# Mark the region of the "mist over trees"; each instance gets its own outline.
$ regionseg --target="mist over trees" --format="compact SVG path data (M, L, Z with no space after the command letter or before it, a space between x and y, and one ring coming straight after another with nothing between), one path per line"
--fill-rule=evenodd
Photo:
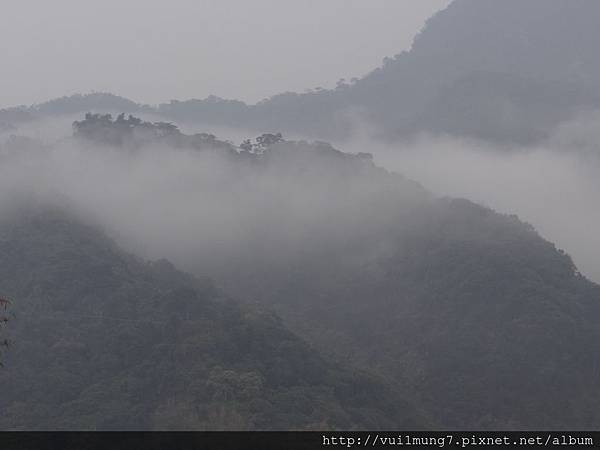
M135 117L90 115L74 124L74 137L45 149L35 146L4 156L6 174L29 168L12 179L3 176L4 189L20 202L3 202L4 220L1 277L4 291L14 299L19 319L13 324L15 340L22 350L7 353L3 384L11 386L0 416L2 427L232 429L443 427L493 429L558 427L585 428L597 426L596 342L599 336L600 288L582 276L569 256L539 236L530 225L467 201L437 198L415 182L377 167L366 154L347 154L324 142L285 141L279 133L266 134L237 147L214 138L214 147L169 125L145 122ZM127 249L154 259L166 257L201 280L179 273L169 262L143 263L82 222L98 224ZM45 179L32 172L31 167L44 167ZM25 360L41 370L26 373Z
M429 20L410 50L393 57L362 78L340 81L335 89L279 94L253 105L214 96L147 106L110 93L78 94L35 105L0 110L0 297L0 428L4 430L159 430L472 429L485 430L594 429L600 426L600 286L596 274L598 207L600 72L597 51L600 4L594 0L456 0ZM236 137L205 132L224 124ZM60 138L47 138L47 128L58 129Z
M6 356L6 366L0 373L4 393L0 398L0 426L4 429L96 429L100 430L165 429L260 429L390 427L402 423L409 428L421 428L428 423L409 403L375 377L346 370L327 361L296 336L290 333L272 313L239 305L214 287L209 280L196 279L180 272L165 260L148 264L120 250L98 230L85 225L61 211L20 211L0 224L3 240L0 273L4 289L15 297L20 319L14 321L15 352ZM19 266L10 263L14 256L19 256Z

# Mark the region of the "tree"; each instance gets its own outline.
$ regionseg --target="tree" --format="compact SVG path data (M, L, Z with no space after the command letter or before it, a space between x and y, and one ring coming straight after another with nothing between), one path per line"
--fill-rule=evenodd
M264 151L271 146L284 141L281 133L272 134L266 133L256 138L256 143L257 141L256 147L260 150Z
M272 134L270 133L265 133L255 139L255 143L254 145L250 139L245 140L240 144L239 148L243 151L251 153L260 154L272 146L285 141L281 133Z
M177 136L180 132L177 126L168 122L159 122L153 123L144 121L137 117L130 115L127 118L124 113L119 114L114 121L111 114L98 114L86 113L84 120L73 122L74 136L76 137L83 138L105 144L120 146L128 143L130 144L136 141L143 141L142 136L147 139Z
M253 150L253 144L252 144L250 139L246 139L239 146L243 151L250 152Z

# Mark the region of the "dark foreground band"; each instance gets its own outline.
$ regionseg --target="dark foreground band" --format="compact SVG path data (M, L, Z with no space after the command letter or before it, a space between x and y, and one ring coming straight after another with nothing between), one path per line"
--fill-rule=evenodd
M18 450L38 449L67 450L72 449L85 450L108 449L112 450L129 449L152 450L156 449L185 450L220 449L218 450L239 449L265 450L272 449L298 450L305 449L320 449L377 448L381 449L416 448L497 448L576 447L589 448L600 446L600 432L541 431L537 432L478 432L474 431L442 432L405 431L365 432L310 431L312 432L8 432L0 433L0 450Z

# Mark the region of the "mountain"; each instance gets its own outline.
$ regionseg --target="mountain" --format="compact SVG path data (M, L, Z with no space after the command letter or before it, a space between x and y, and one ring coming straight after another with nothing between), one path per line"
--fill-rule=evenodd
M250 127L261 130L275 129L320 138L341 138L350 136L357 124L375 127L379 136L394 139L424 132L449 134L523 144L527 144L544 139L553 127L581 112L600 108L600 65L596 56L596 44L600 38L596 24L600 18L600 5L594 0L569 1L565 0L455 0L444 10L433 16L415 39L411 49L385 60L384 65L361 78L332 90L320 90L307 93L282 93L253 105L214 98L174 102L158 106L160 112L176 120L193 120L203 123Z
M73 123L73 136L49 144L18 135L0 141L0 298L10 298L10 320L1 327L1 345L9 332L11 346L0 353L0 429L239 429L404 429L427 428L499 430L592 429L600 427L600 287L581 274L571 257L520 219L462 199L437 197L413 180L377 166L368 152L349 154L324 141L286 140L281 133L263 134L238 146L206 133L187 135L170 120L286 132L319 139L351 137L358 124L388 142L425 133L474 138L513 146L544 142L563 121L600 109L600 65L597 54L600 2L593 0L456 0L429 20L410 50L388 59L368 75L331 90L280 94L253 105L212 96L149 107L109 93L78 94L36 105L0 110L0 132L5 134L50 118L86 115ZM151 254L152 263L132 253ZM577 218L565 212L564 223ZM550 201L541 207L560 209Z
M501 143L510 142L523 145L532 144L549 138L551 134L561 122L595 110L600 104L600 97L596 92L574 83L565 83L528 78L500 73L475 72L447 86L442 87L434 100L429 103L423 112L399 131L403 134L409 134L417 131L443 135L463 136Z
M419 396L420 403L443 426L456 429L521 429L594 428L600 425L599 343L600 335L600 287L581 275L570 257L514 216L500 214L465 200L437 198L404 178L377 168L369 160L345 154L325 146L286 142L271 147L256 164L257 173L278 172L286 182L281 188L291 203L298 201L298 207L287 208L275 200L258 213L280 209L273 217L280 228L254 233L241 246L249 251L225 256L225 271L199 257L199 267L211 273L230 292L258 299L276 310L294 331L333 358L354 364L402 384Z
M581 275L571 258L515 216L501 214L463 199L438 198L407 178L377 167L367 154L347 154L323 142L286 141L281 136L265 135L245 149L213 151L224 158L211 167L212 158L185 159L187 171L192 164L205 164L199 185L195 171L190 178L177 171L177 185L190 187L194 207L188 207L181 189L168 202L170 215L190 225L173 227L183 244L177 251L159 243L170 221L163 220L153 235L152 215L137 224L136 235L150 230L145 246L156 246L191 272L210 275L227 293L277 311L286 325L332 361L367 371L415 395L417 403L442 427L454 429L592 429L600 426L600 398L598 340L600 336L600 287ZM162 155L186 150L166 143L194 138L172 129L175 136L171 142L158 135ZM153 148L118 139L117 151L137 150L139 156ZM114 133L137 134L112 120L106 143L114 142ZM97 134L78 136L83 141L94 138L93 152L100 152ZM201 155L210 148L189 146L192 155ZM88 130L102 117L89 116ZM136 195L134 208L140 213L142 200ZM158 199L152 208L164 207ZM163 198L155 191L151 199ZM172 206L183 202L183 210Z
M112 114L87 113L83 120L73 122L74 139L79 139L79 144L91 143L99 145L134 148L139 148L149 145L163 146L172 149L193 148L197 150L215 150L230 154L237 154L236 147L229 142L218 140L215 135L204 133L195 134L191 136L183 134L176 125L166 122L153 122L144 121L131 115L125 118L125 113L120 114L113 120Z
M165 260L148 263L124 252L94 227L65 212L37 206L4 211L0 226L0 285L2 295L11 299L14 316L8 325L12 346L3 356L4 367L0 371L3 392L0 398L0 429L130 429L206 429L413 428L427 426L429 422L396 391L372 376L334 365L285 328L278 317L257 307L241 306L216 289L208 279L196 279L179 271Z
M357 255L355 249L329 247L321 252L312 246L304 251L308 258L292 257L286 262L294 271L274 271L266 290L264 280L256 295L275 308L298 333L325 351L390 378L406 380L406 385L419 394L422 403L438 422L449 428L504 429L592 429L600 424L598 409L600 399L598 361L600 288L580 275L569 257L516 218L502 215L464 200L442 200L417 214L423 217L403 230L401 226L390 234L360 236L360 240L370 244ZM389 253L374 258L368 251L390 245ZM249 284L241 287L249 295Z
M350 137L358 125L371 130L376 137L392 140L423 133L446 134L517 144L530 144L544 139L557 125L582 113L600 108L600 65L595 54L600 35L597 25L600 15L600 6L596 0L503 0L454 0L446 9L435 14L416 37L410 50L384 60L383 65L364 76L330 90L321 89L303 93L285 92L252 105L211 95L205 99L176 100L153 107L138 104L118 96L101 93L65 97L27 108L8 109L4 112L24 111L35 116L97 112L153 113L178 122L192 122L208 125L224 125L264 131L276 130L321 139L341 139Z
M80 114L91 110L102 111L118 111L126 113L139 113L143 111L150 112L151 108L134 102L130 100L120 96L108 93L91 93L86 95L76 94L55 99L36 105L31 108L35 113L42 115L61 115Z
M90 111L97 113L108 113L121 112L131 114L153 113L154 109L149 106L139 104L120 96L109 93L94 92L87 94L75 94L54 99L38 104L28 106L24 105L0 109L0 123L11 124L11 132L22 125L31 124L46 118L79 116Z

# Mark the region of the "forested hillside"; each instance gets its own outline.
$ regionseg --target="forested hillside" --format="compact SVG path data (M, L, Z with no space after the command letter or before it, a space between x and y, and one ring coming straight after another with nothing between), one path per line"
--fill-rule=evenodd
M600 237L599 180L600 158L600 0L453 0L428 20L405 51L384 59L380 67L330 88L277 93L254 104L222 97L159 99L168 91L190 96L229 86L249 97L263 91L254 75L263 72L282 87L330 74L360 59L349 39L360 36L363 54L390 37L385 32L422 24L422 12L444 2L397 2L407 16L395 17L386 6L340 0L330 13L300 9L289 14L239 1L237 6L157 3L150 8L114 8L106 2L80 8L59 3L18 14L15 1L3 26L11 62L9 74L19 82L2 98L40 102L32 105L0 105L0 430L398 430L402 438L407 430L600 430ZM44 97L86 88L120 89L160 103L149 105L109 92L81 93L48 100ZM329 34L334 53L315 52ZM34 85L22 73L44 81Z
M91 115L75 125L76 142L95 155L123 153L132 173L137 173L136 158L154 157L156 147L165 162L185 154L186 172L174 171L177 182L175 193L160 191L171 177L168 164L161 164L160 184L151 184L149 208L136 185L132 197L126 186L119 194L137 212L127 220L97 216L120 240L142 239L145 248L167 256L197 275L209 275L230 295L276 311L292 329L330 359L385 378L391 389L409 390L435 422L448 428L592 428L600 425L598 355L600 288L582 276L569 256L516 217L498 213L465 200L437 198L416 183L375 166L368 154L347 154L327 144L287 141L280 135L264 135L237 148L217 140L214 148L180 132L176 127ZM89 281L105 279L105 271L94 272ZM155 317L151 308L140 310L140 315ZM72 283L80 283L87 275L77 273ZM188 313L184 303L171 309ZM24 294L8 291L16 299Z
M273 284L266 290L260 290L262 298L268 299L298 332L326 351L395 379L405 381L439 422L451 428L471 427L488 429L593 428L599 424L599 341L600 288L579 275L570 258L537 235L533 229L512 217L505 217L463 200L441 200L423 213L425 220L402 231L400 226L386 235L369 236L370 249L391 246L390 254L375 258L366 248L360 256L341 247L320 252L316 248L308 258L293 257L293 272L269 278Z
M419 428L430 424L406 400L374 377L336 367L287 330L276 316L261 309L241 306L214 288L211 282L180 273L167 261L147 263L123 252L97 230L59 211L5 211L0 225L0 284L3 294L12 299L14 317L7 328L13 345L3 356L4 368L0 369L0 429L204 429L411 428Z

